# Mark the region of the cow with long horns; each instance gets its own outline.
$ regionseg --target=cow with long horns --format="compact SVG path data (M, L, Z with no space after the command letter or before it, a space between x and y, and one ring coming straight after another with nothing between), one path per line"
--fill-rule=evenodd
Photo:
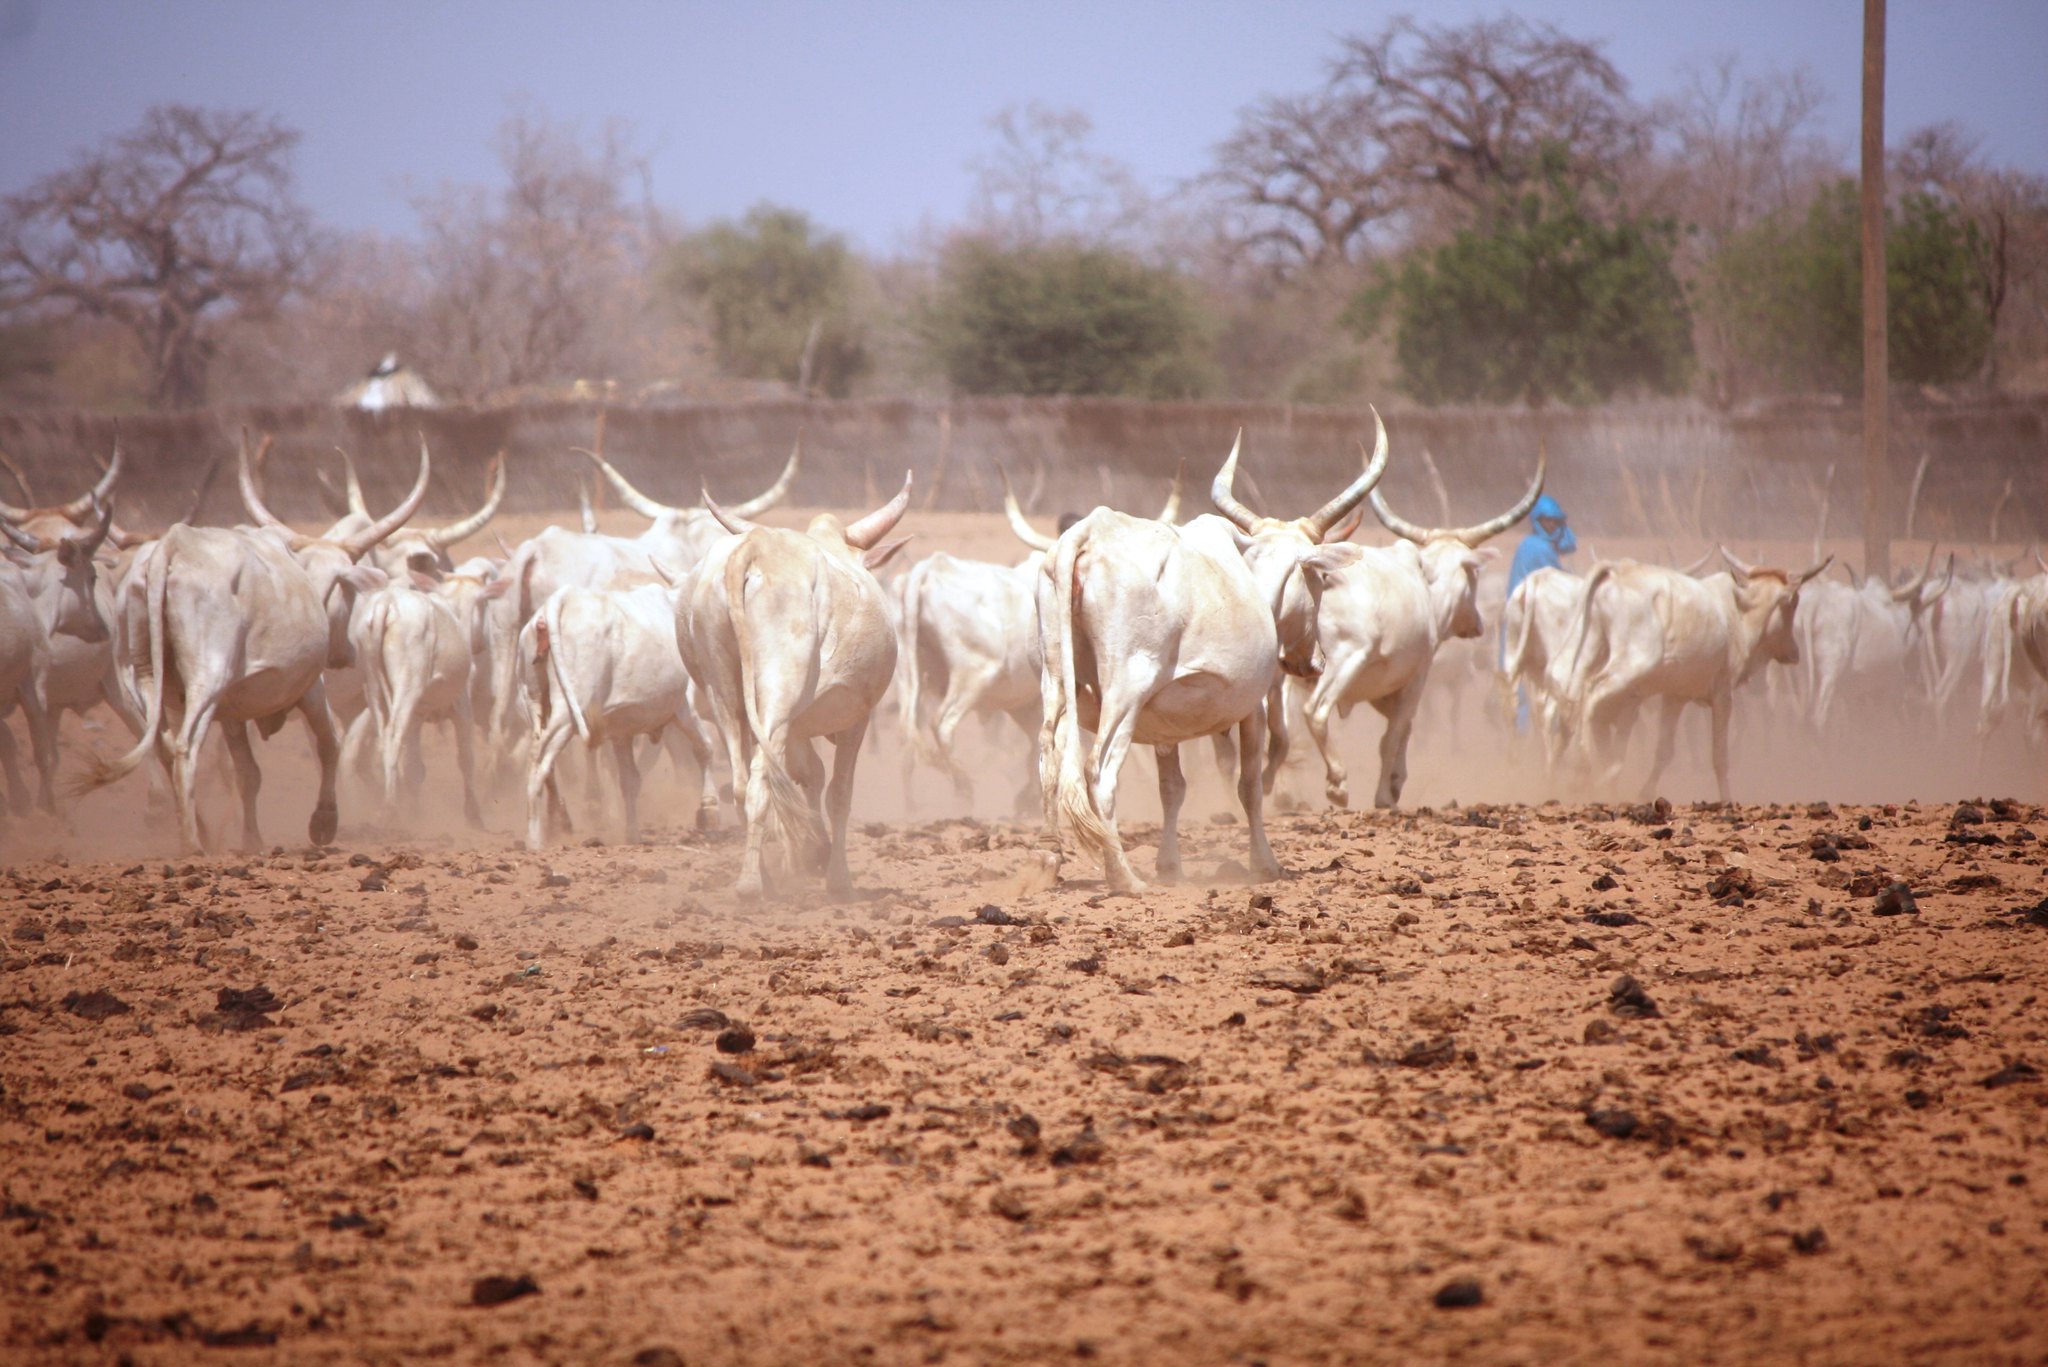
M357 562L411 517L426 494L431 461L423 439L417 483L398 508L352 535L335 540L298 534L268 511L256 489L245 432L238 459L241 495L257 526L228 529L173 526L143 560L140 592L122 596L124 642L137 656L126 662L145 707L144 737L131 751L111 762L100 762L79 786L85 790L115 781L155 754L168 769L183 842L189 850L204 848L195 801L199 757L208 732L218 723L233 761L242 800L244 839L253 846L262 844L256 804L261 777L247 734L248 721L271 735L297 710L314 736L321 779L308 834L316 845L331 841L338 827L336 788L339 748L321 677L325 668L349 663L347 628L354 595L387 583L384 572Z
M1720 800L1729 801L1728 738L1734 691L1771 662L1795 666L1801 658L1794 625L1802 588L1826 569L1833 556L1800 574L1746 564L1722 548L1729 571L1697 579L1670 568L1627 561L1602 562L1587 578L1577 625L1569 692L1577 713L1573 730L1609 786L1619 780L1629 734L1644 702L1654 697L1663 701L1657 750L1642 792L1650 796L1675 749L1676 725L1687 703L1704 705L1710 712L1712 762Z
M1322 542L1370 491L1385 466L1384 428L1368 468L1318 511L1293 521L1255 518L1229 495L1243 434L1211 486L1212 499L1228 516L1202 516L1179 528L1099 507L1061 535L1037 584L1043 673L1040 755L1047 838L1057 845L1063 820L1083 848L1101 853L1112 889L1140 889L1115 824L1115 801L1122 765L1132 743L1154 746L1164 817L1156 871L1168 880L1181 872L1177 822L1186 790L1177 748L1183 742L1235 730L1239 749L1238 793L1249 823L1251 870L1266 879L1280 872L1264 830L1261 766L1267 700L1279 680L1291 633L1312 634L1313 625L1289 621L1290 590L1304 574L1330 573L1358 557L1359 547ZM1083 729L1097 737L1084 755Z
M1414 721L1437 651L1446 640L1477 638L1484 628L1477 603L1478 575L1490 552L1482 544L1521 521L1541 495L1548 462L1539 449L1536 473L1524 495L1506 511L1477 525L1456 528L1424 527L1408 522L1393 511L1376 489L1369 498L1374 515L1401 540L1391 547L1366 549L1356 564L1323 578L1315 633L1322 667L1304 706L1304 721L1324 760L1326 797L1337 806L1348 806L1347 775L1330 737L1330 721L1367 702L1386 719L1375 806L1397 806L1408 775L1407 751Z
M802 531L755 526L705 496L706 508L731 535L710 548L680 596L675 630L687 667L709 697L730 753L735 790L744 789L745 847L736 892L758 898L768 885L764 843L773 834L792 868L811 868L822 858L828 892L845 896L852 888L846 853L846 831L858 754L874 708L891 682L898 650L882 587L873 573L903 542L883 543L908 507L912 481L907 471L902 491L887 504L845 526L831 515L819 515ZM812 739L828 738L836 750L829 785Z

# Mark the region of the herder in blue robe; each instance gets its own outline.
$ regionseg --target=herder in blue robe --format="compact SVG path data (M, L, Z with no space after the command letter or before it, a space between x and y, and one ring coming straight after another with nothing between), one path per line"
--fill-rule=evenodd
M1563 509L1551 495L1543 494L1531 510L1531 529L1518 546L1511 565L1506 594L1511 598L1522 580L1540 567L1562 568L1562 557L1575 551L1577 543ZM1526 732L1528 718L1527 700L1517 691L1517 730ZM1497 658L1504 668L1505 652L1505 614L1503 616Z

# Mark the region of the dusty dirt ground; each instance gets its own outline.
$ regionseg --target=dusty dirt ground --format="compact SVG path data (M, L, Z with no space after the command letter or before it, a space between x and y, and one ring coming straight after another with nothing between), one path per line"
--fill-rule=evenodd
M0 889L0 1349L7 1363L243 1361L870 1362L2040 1362L2048 1359L2048 893L2037 763L2021 746L1974 759L1904 723L1824 748L1752 719L1737 731L1736 789L1780 806L1542 805L1544 776L1432 703L1419 730L1407 812L1325 812L1317 772L1290 772L1270 832L1289 877L1247 887L1244 832L1205 758L1188 761L1187 885L1108 897L1081 860L1051 886L1031 823L1003 817L1026 764L1016 737L970 727L978 788L970 818L931 774L905 785L890 734L862 763L851 903L827 904L814 883L760 906L731 902L735 839L683 830L693 790L661 765L648 783L643 846L584 816L572 842L538 854L519 849L516 783L486 790L491 835L461 829L445 738L433 739L427 812L401 821L344 792L341 845L304 847L310 772L296 723L264 747L263 852L189 859L145 825L139 779L13 831ZM1127 774L1123 824L1142 872L1158 832L1148 764ZM941 525L935 545L1008 555L984 518ZM1355 791L1370 789L1376 716L1346 729ZM1684 751L1669 794L1704 795L1699 759ZM112 754L119 736L71 723L69 743ZM218 774L206 798L218 830L235 832ZM1894 879L1912 890L1911 911L1879 902ZM1990 788L2022 801L1957 803Z
M1028 828L961 821L867 827L852 843L859 900L730 904L735 843L666 829L648 847L576 846L538 854L429 841L203 860L16 863L0 893L0 1334L10 1361L188 1361L213 1346L276 1362L498 1357L572 1362L1575 1361L2033 1362L2048 1356L2048 926L2037 808L1517 808L1277 818L1286 881L1241 887L1242 825L1198 824L1188 861L1209 885L1110 898L1085 879L1043 888ZM1887 916L1869 892L1892 876L1913 888L1917 910ZM1439 1308L1466 1280L1480 1303Z

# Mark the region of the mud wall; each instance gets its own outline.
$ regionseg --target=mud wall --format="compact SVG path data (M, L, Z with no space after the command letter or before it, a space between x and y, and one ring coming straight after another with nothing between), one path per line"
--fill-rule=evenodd
M1044 514L1106 502L1139 510L1156 507L1177 462L1186 458L1196 500L1241 426L1246 442L1239 493L1255 506L1293 516L1323 501L1355 472L1371 421L1364 409L1223 403L1167 404L1097 399L763 401L607 410L605 452L649 495L693 503L701 481L719 496L746 497L768 483L801 432L806 456L793 504L867 506L889 496L908 467L917 477L916 507L987 510L998 506L997 463L1007 468L1031 511ZM1665 404L1578 410L1387 410L1394 457L1383 491L1413 521L1477 521L1512 501L1531 473L1540 441L1550 460L1550 488L1586 531L1616 535L1804 537L1812 533L1830 467L1833 534L1853 533L1863 505L1859 420L1854 408L1817 405L1743 416ZM231 457L203 505L200 521L239 520L231 460L239 430L275 434L265 496L283 517L318 522L330 512L313 470L339 471L332 451L345 447L358 461L372 507L389 506L410 485L422 435L435 457L427 515L455 514L480 499L487 461L502 448L512 459L508 507L526 512L573 507L580 461L569 450L594 442L597 406L569 403L373 414L314 405L129 417L35 411L0 411L0 443L47 503L80 493L118 434L129 464L121 489L121 521L142 529L185 512L210 462ZM1907 496L1923 456L1929 462L1914 521L1918 535L1968 541L2015 542L2048 537L2048 399L1899 409L1891 437L1896 533L1905 531Z

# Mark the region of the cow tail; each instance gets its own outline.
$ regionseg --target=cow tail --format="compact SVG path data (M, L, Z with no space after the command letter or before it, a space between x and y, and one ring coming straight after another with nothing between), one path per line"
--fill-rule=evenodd
M1078 722L1075 623L1080 561L1086 537L1079 535L1058 541L1054 558L1055 618L1062 659L1058 709L1054 739L1058 754L1057 807L1083 845L1099 853L1111 844L1109 828L1097 810L1088 778Z
M144 719L139 740L130 751L110 762L94 756L85 770L70 785L74 797L114 782L133 771L155 750L162 723L166 665L166 609L170 547L161 541L148 561L145 590L149 628L150 677L146 691Z
M768 833L777 833L793 862L801 862L827 846L827 838L822 817L801 786L790 775L782 748L773 741L756 688L756 655L750 614L746 611L745 580L753 561L752 546L744 541L729 557L724 568L727 603L739 655L743 723L753 739L752 751L759 756L768 799ZM736 786L747 781L747 775L735 775Z
M939 751L935 729L924 725L920 714L923 683L920 646L923 633L921 614L923 592L929 560L914 565L905 578L902 597L902 623L901 720L918 761L933 767L948 768L946 758Z
M551 685L562 704L568 709L575 730L586 745L592 742L591 731L577 691L571 683L562 661L565 638L561 628L562 595L556 593L541 607L543 639L547 642L545 650L546 666Z
M1580 672L1583 664L1586 643L1591 631L1591 621L1596 591L1612 577L1611 567L1604 563L1595 568L1586 578L1573 624L1570 641L1571 666L1566 676L1570 693L1565 705L1572 711L1573 730L1577 729L1578 720L1576 713L1583 701L1586 691Z

